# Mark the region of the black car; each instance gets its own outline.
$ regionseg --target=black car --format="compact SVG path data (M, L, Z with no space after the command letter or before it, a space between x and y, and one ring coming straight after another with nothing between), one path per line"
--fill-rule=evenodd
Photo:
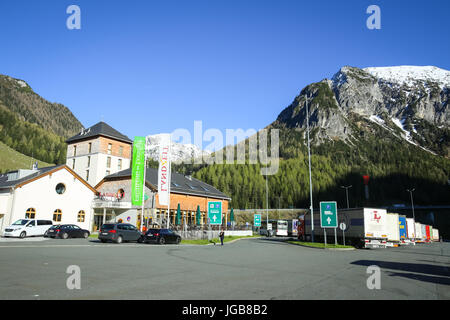
M121 243L125 241L133 241L142 242L142 233L134 226L130 224L124 223L108 223L102 225L98 235L98 239L102 242L112 241L116 243Z
M66 224L62 225L54 225L47 230L44 236L45 237L60 238L64 239L71 238L88 238L90 234L89 230L82 229L76 225L70 224Z
M142 242L148 243L152 242L161 244L170 243L174 243L179 244L181 241L181 236L175 233L170 229L149 229L145 234L143 237Z

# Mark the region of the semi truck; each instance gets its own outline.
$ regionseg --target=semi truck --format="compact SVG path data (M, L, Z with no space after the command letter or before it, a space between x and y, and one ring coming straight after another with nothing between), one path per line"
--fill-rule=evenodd
M395 213L387 213L386 218L386 225L387 241L386 245L390 247L398 247L398 246L400 242L400 230L399 225L400 223L399 218L399 214Z
M346 226L345 231L345 236L346 244L349 243L359 248L373 248L386 247L388 239L387 230L387 214L386 209L368 208L356 208L352 209L338 209L338 223L344 222ZM303 222L300 218L299 225L299 239L311 239L311 217L309 212L303 216ZM320 213L316 212L314 216L314 231L315 241L324 241L324 230L320 225ZM334 243L334 229L327 229L327 243ZM342 230L336 230L338 241L342 244ZM397 233L398 231L398 219L397 221Z
M415 245L416 234L415 233L415 222L413 218L406 218L407 232L407 238L405 239L405 243Z
M416 222L415 225L415 230L416 234L415 239L416 239L416 243L420 243L424 242L424 239L422 231L423 231L421 223Z
M406 216L402 215L399 215L399 230L400 244L406 244L406 240L408 239L407 226Z
M433 231L433 236L432 240L436 242L440 241L439 236L439 230L434 228L433 227L432 233Z

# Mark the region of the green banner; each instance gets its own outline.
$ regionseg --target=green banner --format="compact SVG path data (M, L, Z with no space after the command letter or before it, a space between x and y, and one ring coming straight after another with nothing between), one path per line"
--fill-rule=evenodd
M144 182L145 153L146 137L135 137L133 145L132 166L132 205L142 205L142 201Z

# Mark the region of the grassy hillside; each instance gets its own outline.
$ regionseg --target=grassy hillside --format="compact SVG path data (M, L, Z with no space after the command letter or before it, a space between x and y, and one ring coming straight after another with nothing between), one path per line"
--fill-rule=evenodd
M5 143L0 142L0 172L3 173L9 171L18 169L31 168L32 163L36 161L36 160L30 157L24 155L12 149L4 144ZM38 161L39 168L53 165L45 162Z

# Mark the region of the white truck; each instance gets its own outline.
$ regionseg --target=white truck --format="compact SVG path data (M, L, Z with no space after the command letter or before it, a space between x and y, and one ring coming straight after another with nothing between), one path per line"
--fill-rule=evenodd
M405 239L405 243L415 245L415 236L416 238L415 231L415 222L413 218L406 218L407 230L407 239Z
M395 213L387 213L386 218L386 227L387 239L387 243L386 245L390 247L398 247L398 246L400 242L399 219L399 214Z
M415 242L418 243L424 242L424 237L422 233L422 224L416 222L415 225L415 230L416 234L415 238Z
M387 237L386 224L387 214L386 209L366 208L357 208L353 209L338 209L338 224L343 222L346 226L345 233L345 242L360 248L371 248L386 247L387 243ZM324 232L320 225L320 215L317 211L314 216L314 229L315 241L324 241ZM304 231L306 239L311 238L311 220L309 212L304 218ZM327 229L327 243L334 243L334 229ZM338 229L337 232L338 241L342 244L342 230Z
M439 230L434 228L432 230L432 241L438 242L440 240L439 237Z

